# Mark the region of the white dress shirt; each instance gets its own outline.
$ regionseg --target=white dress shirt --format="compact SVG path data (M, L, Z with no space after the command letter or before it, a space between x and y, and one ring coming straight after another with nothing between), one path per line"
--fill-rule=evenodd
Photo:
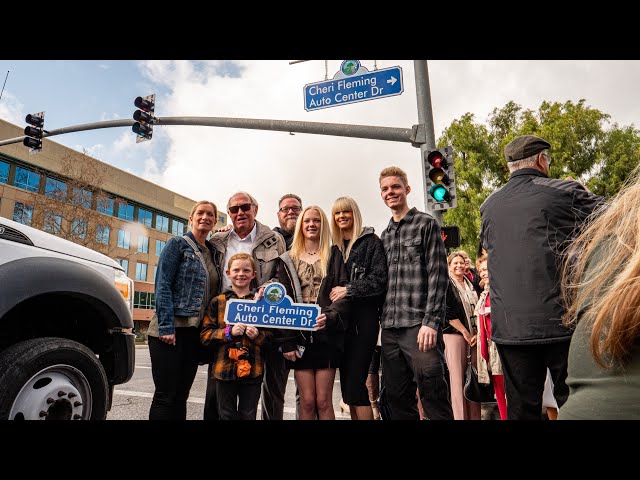
M222 292L223 292L231 288L231 283L226 273L229 261L232 256L237 253L245 253L252 254L253 247L253 243L255 240L257 232L257 224L254 222L254 226L250 233L245 238L241 239L233 229L229 233L223 267L224 273L222 280Z

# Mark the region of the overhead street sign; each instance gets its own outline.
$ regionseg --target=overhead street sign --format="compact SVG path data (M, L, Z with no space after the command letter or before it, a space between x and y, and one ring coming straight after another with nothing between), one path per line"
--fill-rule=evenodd
M345 76L326 81L308 84L304 86L305 110L310 111L393 96L403 94L402 68L398 66L369 72L362 68L358 72L365 70L365 74L350 76Z

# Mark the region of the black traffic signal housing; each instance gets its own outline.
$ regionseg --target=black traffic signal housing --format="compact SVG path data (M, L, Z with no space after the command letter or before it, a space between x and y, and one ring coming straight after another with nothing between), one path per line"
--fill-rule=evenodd
M44 112L38 112L40 113L26 115L25 121L29 124L24 130L25 137L23 141L24 145L30 148L30 154L39 152L42 148L42 144L44 120Z
M453 208L457 206L456 184L454 166L453 150L451 146L425 151L424 165L426 176L426 190L427 202L431 211L443 210Z
M136 120L132 127L133 132L137 134L136 143L151 140L153 132L153 126L156 121L154 114L155 106L155 94L144 97L137 97L134 101L134 105L138 108L133 115L133 119Z
M441 229L441 235L446 249L457 248L461 245L460 238L460 234L458 226L443 226Z

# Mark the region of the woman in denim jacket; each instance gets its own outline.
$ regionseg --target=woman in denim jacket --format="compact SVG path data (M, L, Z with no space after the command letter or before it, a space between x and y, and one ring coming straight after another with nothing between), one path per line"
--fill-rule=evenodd
M217 220L217 207L211 201L200 201L193 207L189 219L191 230L181 237L177 236L170 239L160 255L155 282L156 314L149 325L148 342L155 390L149 414L149 420L186 420L186 402L198 368L198 353L200 349L199 329L205 309L211 299L219 293L220 275L215 250L206 238L213 228Z

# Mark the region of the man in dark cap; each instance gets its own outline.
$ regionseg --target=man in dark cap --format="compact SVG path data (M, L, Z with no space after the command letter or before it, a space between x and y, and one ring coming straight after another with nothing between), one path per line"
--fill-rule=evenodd
M552 179L548 175L552 158L550 152L551 146L545 139L532 135L524 135L516 138L506 145L504 152L511 175L507 183L488 197L480 208L482 218L479 247L487 251L490 283L492 340L496 343L503 367L508 419L541 419L543 394L547 368L550 370L554 386L554 395L560 408L568 398L569 390L566 384L568 351L572 332L563 326L561 319L564 313L560 288L560 272L564 250L586 218L602 204L603 198L592 194L577 181Z

